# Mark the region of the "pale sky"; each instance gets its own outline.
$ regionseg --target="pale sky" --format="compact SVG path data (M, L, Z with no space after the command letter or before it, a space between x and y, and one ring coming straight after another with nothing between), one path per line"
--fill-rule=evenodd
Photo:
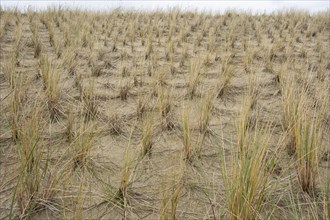
M62 1L64 0L56 1L41 1L37 0L33 1L27 1L23 0L19 1L11 0L0 0L0 5L5 8L8 7L17 7L21 9L26 9L30 6L36 9L45 9L50 6L56 6L61 5L65 7L69 7L92 10L109 10L120 7L123 9L144 10L166 9L178 7L184 10L195 11L193 10L213 12L215 13L224 11L227 9L233 9L254 12L269 12L286 9L294 9L305 10L313 13L314 12L329 10L330 6L330 0L307 1L307 0L298 1L290 0L282 1L284 0L272 0L244 1L167 1L92 1L81 1L77 0L73 1Z

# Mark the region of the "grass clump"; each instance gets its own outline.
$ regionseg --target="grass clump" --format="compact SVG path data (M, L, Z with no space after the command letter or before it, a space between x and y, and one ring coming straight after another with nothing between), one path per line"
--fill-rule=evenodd
M48 110L49 110L51 120L54 121L60 114L60 105L61 93L61 89L59 86L60 75L58 71L56 66L54 66L54 64L47 56L43 56L40 60L40 75L42 78L45 92L46 92Z
M122 77L119 83L119 95L120 99L124 101L125 100L127 100L129 94L130 88L131 90L131 85L130 85L128 80L124 80Z
M232 67L228 66L230 67L226 67L224 72L222 72L221 77L220 75L216 88L217 86L217 98L219 98L223 97L223 96L228 89L229 85L231 79L233 74L233 70Z
M296 165L299 183L300 183L302 190L310 194L313 194L315 189L315 184L318 174L318 170L320 143L322 139L322 130L320 122L317 119L308 117L306 116L306 112L302 113L302 112L298 115L298 119L294 125L295 139L295 144L297 159Z
M199 83L199 81L201 74L201 67L202 67L200 59L196 59L198 58L191 60L190 68L188 73L187 88L187 94L192 100L196 93L197 87Z
M182 164L181 167L177 170L179 171L173 171L172 181L168 184L164 186L164 188L162 192L162 201L160 210L159 219L163 220L172 219L177 219L177 210L180 196L182 196L182 192L184 188L183 181L183 171Z
M110 134L117 135L122 134L124 132L122 120L118 114L119 113L114 113L109 116L109 123L110 129L109 127Z
M299 106L301 106L300 100L298 97L297 91L295 91L295 88L293 83L291 83L287 80L286 79L285 84L283 82L283 104L284 108L283 123L288 132L289 144L288 142L287 148L288 154L291 155L295 154L296 150L295 145L296 147L295 140L294 127L297 120Z
M48 206L54 198L55 194L54 185L56 181L48 171L48 158L43 158L44 144L41 137L42 125L41 117L42 111L40 107L37 106L23 118L18 137L17 147L19 158L19 170L17 183L13 198L14 199L15 197L20 211L19 218L30 218L35 213ZM13 203L12 204L9 217L11 219L12 213Z
M209 128L209 123L213 106L213 97L211 93L209 91L201 100L199 107L199 130L201 134L206 134Z
M15 54L13 53L11 54L10 55L8 59L7 57L5 64L4 62L3 71L8 81L11 88L14 88L16 83L17 74L16 73L17 69L16 65L16 61Z
M95 81L91 80L88 85L89 86L84 87L82 92L82 96L81 98L84 104L85 114L85 120L89 120L94 119L97 115L98 111L97 109L97 105L94 93L94 82Z
M93 132L94 127L92 123L83 121L80 124L80 126L77 131L76 136L73 143L72 142L73 158L72 156L73 164L73 169L75 170L78 168L84 169L89 167L89 161L94 139L95 134Z
M227 201L228 215L229 219L251 219L262 218L262 214L263 210L266 206L266 202L271 191L270 180L271 172L267 168L271 167L268 150L268 137L262 135L260 131L256 129L253 134L247 136L238 146L239 150L237 155L234 159L234 165L228 177L227 186L228 194Z
M296 151L296 164L298 179L302 190L313 196L316 188L316 181L318 177L319 173L318 169L319 165L319 160L324 132L324 117L326 110L328 106L326 98L320 98L319 102L315 103L321 103L321 106L317 109L306 108L306 97L303 93L301 96L302 101L297 111L296 120L293 126L294 142L294 147Z
M189 113L187 108L185 107L184 106L182 113L182 132L183 150L184 160L189 161L187 162L192 162L193 160L194 153L192 145L191 137L191 133L189 119Z
M8 102L10 117L11 134L12 141L16 143L19 139L20 120L22 116L22 112L23 104L25 100L24 94L25 90L21 84L21 80L19 80L14 88L12 96L8 98Z
M174 128L173 115L171 110L173 107L173 101L171 89L165 91L165 89L163 86L159 86L158 93L158 104L159 108L160 116L162 120L162 126L164 126L164 128L168 130L172 130Z
M148 118L144 120L142 128L141 143L141 153L142 157L146 156L147 155L151 155L151 151L153 144L152 137L153 139L153 122L152 118Z

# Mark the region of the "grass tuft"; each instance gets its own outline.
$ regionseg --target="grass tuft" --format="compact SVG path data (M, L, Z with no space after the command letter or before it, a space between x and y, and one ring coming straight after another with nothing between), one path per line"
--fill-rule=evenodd
M190 98L193 99L193 98L196 94L197 86L198 86L201 75L201 68L202 68L200 59L199 59L196 58L191 60L190 67L188 74L187 85L187 93Z
M94 137L95 136L93 132L94 126L91 122L89 122L81 121L78 129L73 143L72 144L72 151L73 169L75 170L78 168L84 169L89 167L90 156L93 145Z
M142 127L141 144L141 153L142 157L145 157L147 155L151 156L151 151L153 144L153 139L152 141L153 135L153 120L150 115L150 117L144 120L143 123Z
M82 92L82 96L81 98L84 104L85 112L85 120L88 120L86 121L93 119L97 116L98 110L97 104L94 93L94 80L91 80L88 85L84 87Z
M182 113L182 135L183 147L183 151L184 159L189 162L192 162L193 160L194 153L192 145L191 137L191 133L189 119L189 113L187 108L185 107L184 106Z
M237 146L239 150L235 158L233 158L234 164L233 168L227 176L228 179L227 184L228 195L227 200L228 215L229 219L251 219L262 218L262 214L267 204L267 200L271 192L270 179L272 171L269 169L271 161L269 157L268 148L269 131L266 130L262 131L256 128L253 134L247 135L245 139ZM239 134L242 131L238 131Z

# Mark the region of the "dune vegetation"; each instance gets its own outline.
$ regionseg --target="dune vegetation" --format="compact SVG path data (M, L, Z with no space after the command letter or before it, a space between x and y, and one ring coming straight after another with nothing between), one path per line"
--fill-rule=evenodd
M187 12L176 9L148 12L115 10L107 12L97 12L58 8L52 8L43 11L0 9L0 56L1 60L0 83L0 219L250 219L330 219L330 213L330 33L329 11L312 14L300 11L280 11L270 14L253 14L242 12L228 11L223 14L210 14L206 12Z

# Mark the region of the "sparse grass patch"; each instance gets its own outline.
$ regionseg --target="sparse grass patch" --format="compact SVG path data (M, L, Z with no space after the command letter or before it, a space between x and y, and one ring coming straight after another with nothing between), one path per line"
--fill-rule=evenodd
M0 219L95 219L329 219L329 186L328 163L330 159L329 134L330 117L329 112L329 25L328 12L305 13L293 10L254 14L233 10L220 14L178 9L144 11L119 9L95 12L53 7L43 11L0 8L0 167Z

